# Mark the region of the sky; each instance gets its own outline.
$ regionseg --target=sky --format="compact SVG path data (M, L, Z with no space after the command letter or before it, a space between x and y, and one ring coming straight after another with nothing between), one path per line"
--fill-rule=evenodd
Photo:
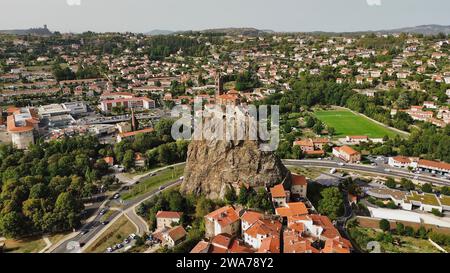
M156 29L179 31L184 30L197 30L226 27L252 27L277 31L334 31L339 32L390 29L428 24L450 25L450 1L446 0L0 0L0 29L24 29L41 26L47 24L50 30L64 32L82 32L86 31L107 32L146 32Z

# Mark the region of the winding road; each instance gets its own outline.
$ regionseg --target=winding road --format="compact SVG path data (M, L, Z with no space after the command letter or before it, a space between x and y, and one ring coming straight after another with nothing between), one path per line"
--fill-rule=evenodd
M123 204L123 208L119 210L114 210L107 221L110 222L106 225L101 224L102 216L98 214L111 200L106 201L105 203L98 207L94 217L84 224L80 231L85 230L89 231L83 235L82 232L74 233L63 241L57 244L57 246L49 252L56 253L73 253L80 252L85 249L106 231L116 221L124 214L136 227L138 234L143 234L148 231L148 225L141 217L136 214L135 208L142 203L163 191L167 189L180 184L183 181L179 179L174 181L171 181L163 185L163 189L154 190L139 196ZM176 165L169 166L150 172L151 173L155 173L167 168L175 166L180 164L174 164Z

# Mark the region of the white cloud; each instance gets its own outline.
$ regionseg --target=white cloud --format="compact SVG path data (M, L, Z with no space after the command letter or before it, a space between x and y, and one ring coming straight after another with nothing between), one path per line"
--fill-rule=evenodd
M382 5L382 1L380 0L366 0L367 4L370 6L380 6Z
M70 6L80 6L81 4L81 0L66 0L67 4Z

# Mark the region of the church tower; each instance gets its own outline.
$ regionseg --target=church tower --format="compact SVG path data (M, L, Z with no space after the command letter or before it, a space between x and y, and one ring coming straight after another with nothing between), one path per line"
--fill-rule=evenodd
M215 80L216 90L216 96L222 95L224 92L224 85L223 80L220 74L221 73L218 73Z

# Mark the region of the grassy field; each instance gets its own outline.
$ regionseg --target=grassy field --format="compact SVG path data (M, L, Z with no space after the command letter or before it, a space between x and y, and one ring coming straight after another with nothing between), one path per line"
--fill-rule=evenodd
M431 244L428 240L415 238L411 237L394 235L393 237L401 243L396 244L385 242L380 242L382 252L389 253L440 253L440 251ZM376 235L380 232L373 229L358 227L355 228L365 237L366 237L366 241L376 241ZM365 245L359 245L364 249L365 249Z
M5 241L6 245L6 249L5 252L18 253L36 253L40 251L46 247L46 244L42 236L35 236L37 237L32 237L24 239L8 239ZM52 244L56 244L65 237L69 233L60 233L56 234L48 235L48 238Z
M359 136L363 135L372 138L382 138L387 135L390 137L396 136L396 132L382 126L362 116L355 114L348 110L331 110L329 111L318 111L314 112L314 115L328 126L335 128L336 132L336 137L355 136Z
M121 216L115 223L108 228L103 235L96 240L94 242L85 252L92 253L101 253L105 252L108 247L111 247L116 244L120 243L132 233L136 233L136 228L125 216Z
M288 166L288 169L292 172L299 175L302 175L310 179L314 179L318 177L324 173L329 173L330 169L324 168L310 168L298 167Z
M133 198L151 191L155 190L161 186L171 181L175 181L176 180L183 175L185 166L184 164L175 167L160 171L154 177L150 177L136 185L131 189L127 192L123 194L122 199L124 200L128 200Z
M37 237L18 240L11 239L7 239L5 242L6 247L5 252L16 253L37 253L45 247L46 245L45 241L43 240L41 236Z
M113 210L109 210L101 217L100 221L102 222L106 221L113 215L115 211Z

